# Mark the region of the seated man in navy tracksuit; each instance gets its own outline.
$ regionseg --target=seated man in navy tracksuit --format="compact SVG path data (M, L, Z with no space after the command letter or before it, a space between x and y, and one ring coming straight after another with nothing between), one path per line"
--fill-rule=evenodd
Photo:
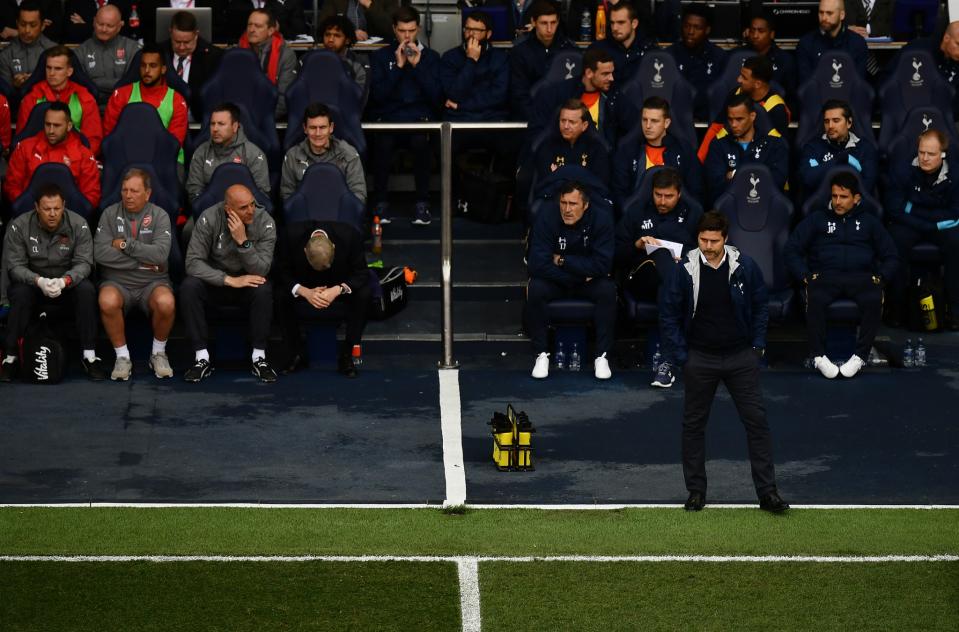
M718 132L711 143L704 162L708 201L711 205L724 192L740 166L757 163L767 166L771 171L777 187L781 189L785 187L788 175L789 163L788 146L774 129L765 135L759 135L755 126L756 115L752 99L746 94L737 94L730 97L726 105L727 126Z
M905 263L913 246L922 241L932 242L939 247L944 263L944 277L947 302L950 313L949 328L959 331L959 162L947 160L948 136L937 130L928 130L919 135L917 156L907 167L904 163L898 168L894 165L888 181L884 208L890 220L889 231L898 249L903 263L891 286L893 309L902 307L909 271Z
M722 74L729 54L723 49L708 40L711 32L712 12L705 3L695 3L684 6L680 40L666 49L675 59L681 74L697 90L694 106L694 117L698 120L707 120L709 116L708 86Z
M432 120L441 103L442 89L439 72L440 60L439 54L418 42L419 14L414 7L402 6L393 15L393 27L395 38L389 45L376 51L371 58L371 75L370 120L390 122L419 122ZM374 215L379 215L382 224L390 221L387 187L394 148L399 144L408 145L414 154L414 175L417 200L412 224L427 225L432 222L429 206L429 185L432 156L429 135L425 132L388 132L373 134L372 167L375 191L370 197L375 199Z
M529 8L528 13L532 26L530 34L511 49L509 54L510 76L509 86L512 115L515 120L522 121L528 120L531 103L530 89L546 75L556 55L564 50L575 49L575 45L559 28L559 8L549 0L535 0Z
M531 376L540 379L548 377L549 363L547 328L547 306L550 301L562 298L586 299L595 303L594 322L596 337L594 372L597 379L609 379L611 375L606 354L612 349L616 315L616 284L610 277L614 253L614 232L611 214L591 206L588 195L583 185L572 181L561 188L558 195L559 207L548 205L539 212L529 238L528 272L530 277L527 290L526 325L537 356Z
M834 51L843 51L850 55L860 76L864 79L868 79L867 66L868 48L864 38L851 30L844 24L846 14L843 0L820 0L819 11L819 26L800 38L795 53L797 63L799 87L813 75L822 55Z
M533 160L533 169L541 182L552 173L563 167L576 166L585 168L599 179L604 185L608 186L610 178L609 151L595 132L587 133L591 125L587 107L577 99L569 99L560 109L558 119L558 133L547 138L537 150Z
M818 210L804 219L791 234L784 250L785 263L792 276L803 283L806 293L806 320L814 366L829 380L841 373L845 377L853 377L864 366L881 320L883 285L895 274L899 258L893 241L878 219L863 209L858 182L852 173L836 173L831 179L831 202L827 208ZM833 301L844 296L858 303L862 315L854 354L839 367L825 354L826 328L826 310Z
M853 122L852 110L848 103L831 98L824 103L821 116L824 133L805 144L802 149L799 166L800 175L807 194L815 191L827 171L834 166L849 165L859 171L863 186L863 192L870 193L875 189L877 179L878 163L877 151L873 144L859 137L852 132Z

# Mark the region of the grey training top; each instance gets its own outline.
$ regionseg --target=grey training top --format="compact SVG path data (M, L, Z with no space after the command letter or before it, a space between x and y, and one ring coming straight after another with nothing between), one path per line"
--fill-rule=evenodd
M119 35L107 42L103 42L93 36L82 43L74 50L84 70L96 85L98 89L97 102L105 105L113 92L115 84L126 72L132 59L141 47L137 41L121 35Z
M312 151L307 138L291 148L285 156L281 173L281 198L285 200L293 193L309 167L313 164L323 162L334 164L344 175L348 188L361 202L366 203L367 192L364 169L359 155L356 149L345 141L331 137L329 150L318 155Z
M0 77L13 87L13 75L23 73L32 73L38 64L41 54L47 49L56 45L53 41L41 34L37 40L28 45L24 45L18 37L13 38L5 49L0 52Z
M157 281L165 281L169 283L168 264L172 235L170 218L168 212L148 201L140 213L127 213L120 202L106 208L102 213L94 239L94 254L101 280L110 281L129 289L139 289ZM120 250L112 247L114 239L124 239L127 243L126 249Z
M36 211L27 212L15 218L8 227L4 240L3 269L9 276L11 281L33 285L37 277L54 278L69 277L73 286L89 276L94 262L93 249L93 240L88 224L81 215L65 209L61 223L54 231L49 232L41 226Z
M246 165L250 170L255 184L263 192L267 194L271 191L268 165L264 152L257 146L248 140L241 125L232 143L225 145L216 145L210 140L203 143L196 149L192 157L185 187L191 202L200 195L211 179L215 169L223 163L232 162Z
M272 263L277 235L273 218L259 205L255 207L252 223L246 226L247 237L252 243L251 247L243 248L234 240L229 230L224 201L204 211L196 222L186 254L186 273L214 286L224 286L226 276L238 276L246 274L265 276L269 273Z

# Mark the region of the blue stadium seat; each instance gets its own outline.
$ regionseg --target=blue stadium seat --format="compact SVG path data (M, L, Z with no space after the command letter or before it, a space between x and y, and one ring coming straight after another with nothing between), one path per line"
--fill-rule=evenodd
M283 207L283 220L288 223L307 220L332 221L348 224L361 231L365 207L361 201L349 190L344 175L335 165L328 163L315 163L308 168L297 188L285 201Z
M824 102L830 99L838 99L849 103L852 109L855 121L867 123L871 120L875 92L865 79L860 76L850 55L842 51L834 51L822 55L812 76L799 88L798 92L801 109L795 143L800 148L817 135L822 133L821 109ZM868 129L871 136L871 126L862 128L864 133Z
M539 210L550 204L558 209L558 201L554 195L564 183L575 181L583 184L588 194L591 207L602 209L614 218L614 210L609 190L602 182L586 169L577 165L569 165L558 169L540 182L533 181L535 187L532 191L528 212L528 223L532 225Z
M192 204L192 211L194 218L198 217L205 210L224 200L224 196L227 189L234 184L241 184L246 186L253 194L257 202L263 206L268 213L273 214L273 207L269 196L260 190L255 184L249 168L242 164L230 163L225 163L220 165L215 169L208 185Z
M815 211L825 208L831 201L831 187L830 182L833 176L839 173L850 173L855 177L861 189L862 183L859 171L849 165L838 165L829 169L823 176L816 190L808 194L801 208L801 213L803 218ZM863 192L861 204L866 211L881 219L883 215L882 204L869 192Z
M22 130L18 130L11 140L11 148L15 148L23 139L33 136L43 131L44 128L43 123L45 113L50 106L50 102L45 102L36 105L31 111L27 121ZM80 138L82 143L88 148L90 147L89 141L83 133L74 128L73 132Z
M548 85L556 82L560 82L568 79L581 77L582 73L582 53L578 50L563 50L555 55L547 71L540 80L531 86L530 91L530 102L534 101L538 92Z
M335 135L352 145L362 156L366 156L366 141L361 127L362 101L362 91L353 79L348 76L339 57L332 52L318 50L308 53L303 59L303 64L296 79L287 91L288 126L284 146L287 150L304 138L302 128L304 111L310 103L318 102L327 105L334 112Z
M717 199L715 207L729 218L729 244L738 248L746 255L754 260L762 272L769 294L769 320L775 322L781 322L790 314L793 308L795 295L784 263L783 250L787 240L793 212L792 202L775 185L771 172L763 165L753 164L739 168L729 188Z
M917 107L933 107L942 112L950 112L955 90L939 73L934 59L931 54L923 50L910 50L900 55L896 67L891 71L889 79L880 87L879 95L882 117L879 138L879 146L881 151L885 152L896 137L910 111Z
M75 212L87 219L92 217L94 209L77 187L70 169L66 165L57 163L46 163L39 166L34 172L27 188L12 204L12 217L34 210L35 198L36 194L40 187L47 184L56 184L63 192L67 209Z
M660 96L670 104L671 120L670 132L685 142L691 147L698 147L699 143L693 123L693 106L697 90L683 78L673 57L664 51L655 50L646 53L643 57L634 77L621 88L618 99L620 127L621 136L639 125L642 104L649 96Z
M175 217L177 212L179 195L179 183L177 175L177 156L180 148L178 140L164 127L154 107L146 103L130 103L122 110L114 130L103 141L101 148L103 156L103 167L101 186L104 196L101 206L105 207L118 200L120 180L124 171L133 164L150 166L153 188L158 197L165 195L165 200L172 196L174 201L172 207L162 206Z
M261 69L256 55L250 49L234 48L226 51L216 71L203 87L201 95L204 106L203 120L208 121L212 108L224 102L229 102L245 107L252 117L251 121L266 137L272 131L275 135L275 111L279 95L277 88L266 76Z
M744 63L747 59L756 56L756 52L749 49L738 49L730 52L723 70L707 88L707 95L709 106L709 121L716 121L723 114L723 108L730 93L738 87L737 78Z
M899 168L898 161L910 162L917 154L917 142L919 134L929 129L937 129L944 133L948 136L951 148L956 147L959 142L959 133L951 116L943 113L951 113L951 108L943 111L934 106L917 106L908 112L903 121L897 126L895 136L891 139L884 155L891 168Z

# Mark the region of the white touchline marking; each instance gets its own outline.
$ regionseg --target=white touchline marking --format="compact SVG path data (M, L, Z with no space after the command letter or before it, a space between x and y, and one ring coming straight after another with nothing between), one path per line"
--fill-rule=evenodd
M906 563L959 562L959 554L912 555L908 554L860 556L826 555L625 555L615 556L593 555L519 556L447 556L381 555L342 556L334 555L301 555L297 556L275 555L253 556L191 555L0 555L0 562L72 562L115 563L138 562L168 563L201 562L243 563L248 562L357 562L361 563L378 562L446 563L485 562L525 563L530 562L643 563L682 562L717 563Z
M462 447L461 404L457 369L439 369L439 390L440 408L446 490L446 497L443 506L456 506L465 504L466 492L465 470Z
M0 508L120 508L153 509L202 508L285 509L367 509L378 510L401 509L438 509L451 503L438 504L422 503L232 503L173 503L137 502L65 502L61 503L0 503ZM471 510L499 510L602 511L629 509L675 509L683 507L681 503L641 503L637 504L465 504ZM933 505L827 504L791 504L792 509L829 510L952 510L959 509L959 505L938 504ZM736 503L710 503L706 509L757 509L758 504ZM462 483L465 489L465 470Z
M478 571L478 559L474 557L464 557L456 559L459 581L462 627L463 632L481 632L481 618L480 593Z

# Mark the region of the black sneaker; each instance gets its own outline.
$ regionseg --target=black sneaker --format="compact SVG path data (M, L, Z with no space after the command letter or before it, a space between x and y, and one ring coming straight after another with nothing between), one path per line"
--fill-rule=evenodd
M657 367L655 376L650 385L654 387L665 388L670 388L673 384L675 380L670 364L665 362L663 362Z
M108 378L109 374L103 362L99 357L95 357L92 361L89 361L85 358L81 358L81 363L86 376L93 381L102 381Z
M262 382L271 383L276 382L277 378L277 374L265 358L261 358L254 361L252 365L252 374Z
M338 358L338 364L337 369L340 374L350 378L354 378L357 377L358 372L350 354L341 354Z
M184 377L185 381L194 383L199 382L212 374L214 370L209 360L204 359L196 360L196 361L192 367L185 372Z
M0 363L0 382L12 382L17 378L19 371L19 362L15 360L11 362L4 362Z
M430 210L428 204L424 202L417 202L415 208L415 212L414 217L411 221L412 224L425 226L430 225L432 220ZM382 217L381 219L381 225L382 223Z

